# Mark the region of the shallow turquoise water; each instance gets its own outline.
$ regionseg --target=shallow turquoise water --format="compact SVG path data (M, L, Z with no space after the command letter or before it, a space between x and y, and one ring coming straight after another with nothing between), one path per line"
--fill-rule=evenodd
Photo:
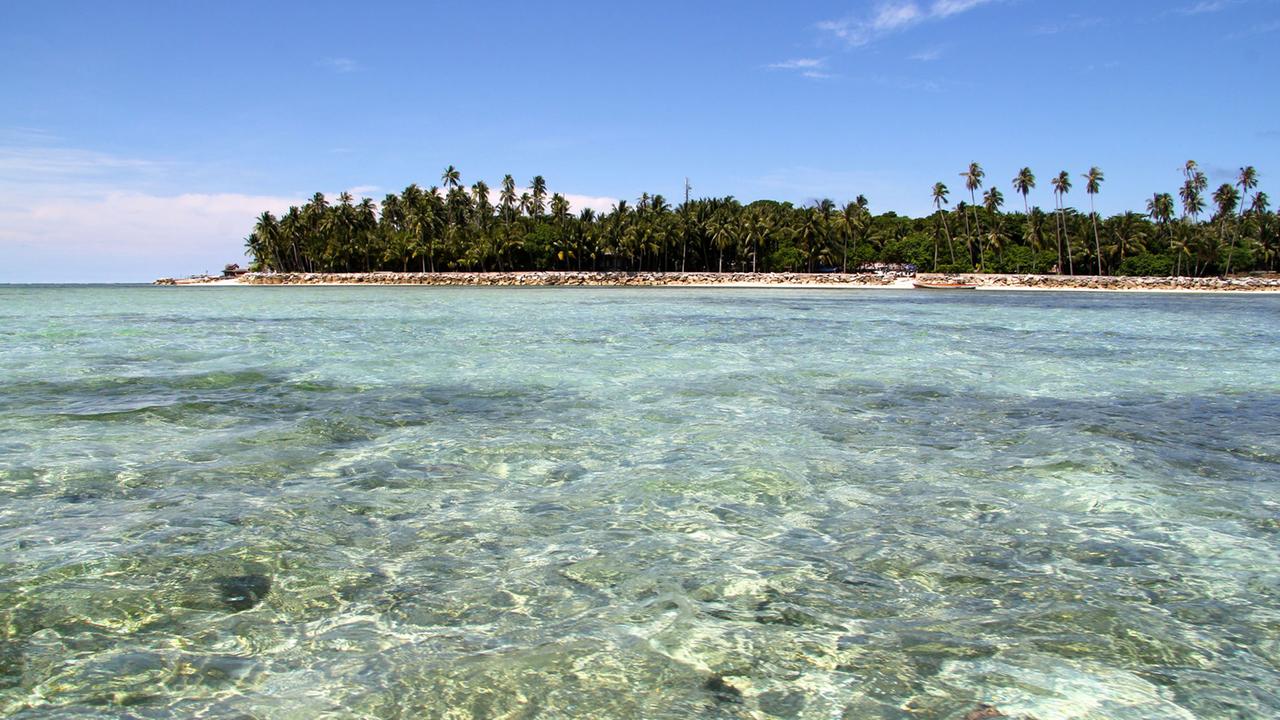
M980 701L1039 718L1275 718L1280 701L1280 298L865 291L591 289L0 287L0 714L16 717L335 717L956 718Z

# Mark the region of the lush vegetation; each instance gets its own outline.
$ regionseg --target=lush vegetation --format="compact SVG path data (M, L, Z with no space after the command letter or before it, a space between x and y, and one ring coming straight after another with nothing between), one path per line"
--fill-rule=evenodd
M1048 212L1029 203L1038 179L1025 167L1012 178L1011 189L1023 199L1021 212L1004 212L1005 195L995 186L984 187L987 173L975 162L961 176L969 199L950 206L950 188L940 181L931 188L935 213L922 218L870 213L864 196L840 206L827 198L802 207L763 199L744 205L731 197L696 199L675 206L662 195L643 194L634 204L621 200L606 214L587 209L575 214L564 196L550 193L541 175L522 191L508 174L495 194L483 181L466 188L453 165L442 173L441 186L422 189L414 185L377 203L343 194L331 205L321 193L279 218L264 212L246 242L256 269L309 272L490 270L783 271L852 271L871 262L912 263L922 270L1038 273L1202 276L1261 269L1275 271L1280 260L1280 224L1252 167L1242 168L1235 183L1225 183L1209 196L1207 178L1194 161L1188 161L1176 202L1172 193L1154 193L1145 210L1101 218L1093 210L1093 199L1102 189L1106 176L1097 166L1077 178L1091 203L1087 215L1068 206L1074 178L1065 170L1049 180L1055 206Z

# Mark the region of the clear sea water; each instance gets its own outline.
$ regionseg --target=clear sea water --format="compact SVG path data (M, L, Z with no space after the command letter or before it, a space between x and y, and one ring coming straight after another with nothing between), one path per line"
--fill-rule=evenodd
M636 289L0 287L0 715L21 718L958 718L981 701L1036 719L1276 718L1280 707L1280 297L827 290Z

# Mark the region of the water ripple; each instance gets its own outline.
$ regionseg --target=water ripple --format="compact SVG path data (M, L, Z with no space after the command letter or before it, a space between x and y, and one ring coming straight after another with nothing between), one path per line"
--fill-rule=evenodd
M240 288L188 294L149 288L0 288L7 323L0 370L0 713L14 717L612 717L957 718L980 701L1035 718L1266 718L1280 713L1280 496L1280 357L1273 299L808 291L384 288Z

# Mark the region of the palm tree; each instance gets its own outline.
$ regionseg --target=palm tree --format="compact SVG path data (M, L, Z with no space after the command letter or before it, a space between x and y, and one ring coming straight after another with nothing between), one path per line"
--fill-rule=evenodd
M357 232L361 239L364 253L365 272L370 271L371 255L376 251L380 253L380 248L374 247L380 237L377 231L376 205L372 199L365 197L360 202L356 208L357 226Z
M1183 214L1184 220L1189 217L1194 221L1203 209L1204 205L1198 189L1194 180L1188 179L1184 183L1179 192L1183 210Z
M946 217L942 210L942 206L947 204L949 190L945 184L941 182L936 182L933 187L932 193L933 201L936 210L941 220L947 240L952 264L955 264L954 249L949 231L946 222ZM936 271L937 263L937 247L935 241L935 249L934 268Z
M649 242L653 249L657 271L662 272L667 272L671 235L669 218L670 206L665 197L660 194L654 194L649 197L648 204L649 220L646 231L649 238Z
M1044 250L1044 237L1042 227L1043 227L1044 213L1037 207L1027 215L1023 224L1023 237L1024 241L1030 248L1034 252L1038 253Z
M1145 252L1146 233L1141 215L1133 212L1126 212L1122 215L1106 220L1109 235L1112 240L1107 249L1109 254L1118 258L1116 265L1122 265L1126 255Z
M995 187L991 187L984 195L983 201L984 207L992 217L992 229L989 234L989 238L997 238L998 234L999 217L998 213L1003 204L1004 199L1000 190ZM997 249L998 257L1002 259L1002 253L1004 242L1002 240L997 243ZM979 248L980 257L982 257L983 250L980 243Z
M1187 160L1183 170L1185 182L1181 192L1184 209L1184 215L1190 215L1198 222L1198 215L1204 208L1202 196L1207 187L1208 181L1207 176L1199 170L1197 162L1193 160Z
M259 244L255 247L252 243L250 247L254 252L256 260L266 255L268 269L275 271L280 271L284 269L280 254L281 230L276 218L269 212L263 212L258 219L251 236Z
M806 212L799 230L799 237L801 241L801 250L805 253L808 272L814 272L814 260L822 255L827 233L826 216L820 206L815 205Z
M1059 246L1059 273L1061 273L1063 237L1066 233L1066 224L1063 215L1065 196L1070 192L1072 185L1069 174L1066 170L1062 170L1052 181L1057 206L1058 226L1056 230L1059 234L1058 240ZM1074 275L1072 255L1070 248L1070 237L1065 237L1069 274Z
M544 199L547 193L547 185L545 180L542 175L538 175L533 178L529 187L530 193L532 216L536 218L540 217L544 209Z
M1258 240L1260 255L1269 269L1274 269L1274 261L1280 257L1280 247L1276 247L1280 239L1280 227L1275 222L1276 217L1269 213L1269 198L1266 192L1257 192L1252 200L1250 212L1256 216L1258 228Z
M1240 169L1236 184L1240 189L1239 195L1240 201L1240 214L1243 218L1246 210L1246 205L1244 201L1249 195L1250 191L1257 187L1258 183L1257 172L1253 166L1247 166Z
M1003 205L1004 197L1001 191L997 187L992 187L983 195L983 204L985 209L993 216L997 214Z
M508 174L503 176L499 198L500 207L501 211L504 216L514 212L517 206L518 198L514 179L512 175Z
M1036 177L1025 167L1012 180L1012 188L1024 198L1024 218L1004 214L1000 187L984 187L981 169L975 162L964 175L971 199L949 207L949 188L939 181L931 189L936 216L919 220L890 213L872 217L864 197L839 205L827 198L805 207L765 200L744 207L731 197L689 200L674 211L662 196L645 192L633 206L622 201L611 214L572 214L566 196L550 193L539 176L523 196L511 176L505 176L497 193L480 180L467 188L452 165L443 174L444 188L421 189L413 184L379 203L342 192L331 204L320 192L278 218L267 212L257 217L244 243L257 269L304 272L352 272L421 267L424 272L462 269L537 270L601 267L605 258L611 269L716 271L814 270L820 266L850 273L861 259L900 260L905 249L933 219L933 268L940 268L940 247L945 235L952 262L956 262L949 214L962 215L964 238L981 271L1020 271L1047 251L1046 213L1028 203ZM1275 268L1280 259L1280 226L1251 166L1210 194L1207 177L1195 162L1186 163L1181 191L1152 194L1145 202L1146 216L1129 212L1105 218L1096 211L1096 197L1104 178L1096 167L1085 176L1090 197L1090 219L1064 203L1071 188L1071 174L1063 172L1053 179L1058 267L1074 273L1074 258L1097 262L1097 273L1120 272L1125 261L1141 252L1174 253L1173 274L1180 275L1185 257L1189 274L1240 272L1249 264L1234 257L1237 247L1259 267ZM673 255L682 238L692 252ZM988 249L998 258L998 266L986 266ZM1177 221L1177 197L1182 196L1182 222ZM1095 237L1094 248L1087 248L1090 226ZM1004 265L1004 249L1010 250L1008 267Z
M982 187L985 172L977 162L971 162L967 171L959 174L965 178L965 184L971 195L971 200L970 207L973 208L977 205L976 196L976 191ZM980 238L981 230L975 210L971 210L974 212L974 231ZM981 271L982 262L981 249L981 242L979 239L979 271Z
M443 187L447 190L461 186L461 177L460 172L454 165L449 165L443 172L441 178Z
M1169 234L1169 243L1172 248L1173 240L1169 224L1172 219L1174 211L1174 199L1169 193L1156 193L1147 203L1147 214L1162 228Z
M1024 197L1024 212L1029 215L1030 214L1028 200L1029 191L1036 187L1036 178L1032 171L1029 167L1023 167L1013 180L1013 186L1016 191Z
M557 239L560 246L558 254L565 263L565 267L567 271L574 251L567 225L571 217L569 201L560 193L554 193L550 205L552 218L557 229Z
M743 241L751 243L750 252L752 260L752 273L756 273L760 245L766 241L772 229L769 217L764 212L757 209L749 215L743 230Z
M1091 216L1095 239L1095 249L1097 260L1097 267L1099 276L1103 274L1101 249L1098 231L1097 215L1094 206L1094 197L1100 190L1101 184L1105 180L1103 172L1095 166L1090 168L1089 172L1083 175L1087 182L1086 191L1090 198Z
M578 269L582 270L582 260L585 254L590 256L593 270L595 270L600 251L600 232L597 214L592 208L584 208L579 214L579 225L581 236L582 248L578 254Z
M735 226L724 213L719 213L713 218L709 227L712 241L718 250L718 273L723 273L724 251L733 246L735 242Z
M842 208L836 219L841 231L843 243L842 265L841 272L847 274L848 268L847 262L851 240L856 253L858 235L865 229L867 212L864 204L855 201L846 203Z
M1214 201L1217 206L1217 215L1219 219L1219 244L1223 243L1225 239L1226 224L1229 216L1233 216L1240 197L1235 187L1225 182L1215 192L1213 196ZM1224 271L1224 277L1230 274L1231 261L1238 233L1232 232L1232 239Z
M1191 251L1195 238L1191 236L1198 227L1199 215L1205 208L1203 192L1207 187L1207 176L1197 168L1195 161L1189 160L1186 164L1184 175L1186 179L1179 193L1183 209L1183 228L1185 237L1180 241L1180 252L1188 256L1189 262L1192 255ZM1193 275L1198 275L1200 269L1195 265L1191 265L1191 271Z
M988 248L993 248L997 254L998 262L998 267L1002 267L1003 259L1003 250L1008 243L1009 238L1001 229L999 223L992 223L991 227L986 235Z
M623 241L630 211L629 205L626 200L619 200L614 206L608 217L608 223L606 239L606 252L627 254L630 250Z
M1269 198L1266 192L1257 192L1254 196L1251 202L1250 211L1257 215L1265 215L1269 209Z

